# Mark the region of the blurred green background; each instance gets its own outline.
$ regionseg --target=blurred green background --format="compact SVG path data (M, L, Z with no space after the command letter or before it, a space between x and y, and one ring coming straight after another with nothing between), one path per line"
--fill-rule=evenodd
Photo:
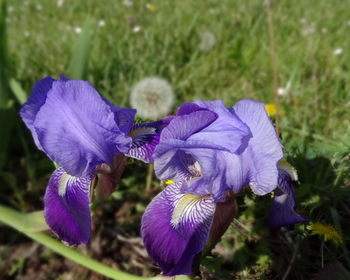
M37 149L31 137L18 115L20 104L24 102L35 82L47 75L57 79L61 73L72 79L84 79L89 81L101 95L117 106L129 107L129 93L135 83L148 76L158 76L168 80L175 93L174 112L181 103L201 99L222 99L226 106L231 106L241 98L250 98L267 103L274 103L273 76L266 2L256 0L152 1L111 0L107 1L27 0L2 0L0 23L0 116L1 133L0 142L0 202L24 212L42 209L42 199L47 181L55 166ZM299 171L299 182L296 187L296 210L308 217L308 222L273 233L268 232L265 224L271 197L257 197L248 192L238 195L239 213L220 243L204 261L201 269L202 279L308 279L326 272L321 269L331 262L331 278L343 268L350 269L350 221L350 163L350 1L337 0L331 1L322 0L294 1L281 0L271 2L272 27L275 36L274 47L277 60L277 92L280 102L280 132L286 158ZM159 271L148 258L139 236L139 222L146 205L161 189L157 180L153 179L150 192L145 191L147 165L130 160L119 186L109 199L97 207L94 213L91 244L89 248L78 247L80 251L111 266L140 275L155 275ZM12 229L0 224L0 279L105 279L54 254L49 250L33 243ZM342 235L342 243L337 245L332 240L324 241L322 234L312 235L306 224L322 223Z

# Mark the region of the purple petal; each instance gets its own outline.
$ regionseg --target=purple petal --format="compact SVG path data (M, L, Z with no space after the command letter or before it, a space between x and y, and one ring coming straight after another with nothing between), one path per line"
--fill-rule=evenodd
M51 176L48 184L44 198L44 215L47 223L50 227L59 237L61 239L71 245L83 243L87 245L89 241L91 226L91 221L89 205L89 192L90 178L76 177L71 176L65 172L62 168L57 168Z
M115 121L121 131L128 135L132 128L133 127L136 111L135 109L131 109L116 107L111 104L106 100L104 99L105 103L109 105L111 109L114 114Z
M84 177L88 177L98 165L104 163L111 164L114 156L117 152L126 153L131 145L131 138L125 135L119 128L115 121L115 116L110 107L103 100L88 82L76 80L70 81L58 81L54 82L50 91L48 92L46 101L37 114L34 124L40 143L47 155L61 166L70 174L74 176Z
M252 136L248 144L248 148L243 151L242 155L243 173L247 175L247 180L254 193L258 195L265 195L277 187L277 178L278 174L277 167L277 162L282 158L283 154L282 149L277 137L274 129L266 113L265 108L263 103L258 102L246 99L240 101L232 107L231 112L239 117L250 129Z
M172 139L186 140L190 136L195 133L203 129L216 120L217 116L215 113L208 110L202 110L200 111L196 111L188 115L183 115L175 117L166 128L162 131L161 136L161 141L168 139Z
M207 160L214 163L208 154L214 150L226 150L222 147L205 141L184 141L176 139L167 139L159 143L155 149L153 156L154 160L154 166L156 175L159 179L164 180L169 179L175 181L186 179L194 176L190 169L190 167L197 161L201 161L198 159L202 154L204 163ZM195 153L198 157L194 158Z
M277 229L283 226L292 225L307 220L303 215L298 214L294 211L295 199L294 191L291 177L286 171L279 169L278 183L278 187L275 191L275 195L271 206L268 221L268 225L271 230Z
M161 268L165 275L170 276L182 274L191 274L194 257L201 252L207 240L215 209L215 205L209 196L201 197L180 193L181 186L181 182L170 185L163 191L154 198L148 206L142 218L141 234L147 251L154 263Z
M40 150L43 150L40 143L36 132L33 125L35 118L41 107L46 101L47 93L51 88L52 84L55 80L50 77L46 77L38 81L34 86L30 96L29 95L28 99L22 106L19 113L22 119L28 128L31 132L35 143Z
M214 112L218 115L217 119L209 125L200 131L200 133L192 135L189 139L193 140L197 140L213 142L224 147L231 152L234 153L245 149L251 136L249 129L238 117L230 112L223 104L221 100L207 101L203 101L197 100L195 103L204 108L206 108Z
M167 117L163 119L158 121L147 123L139 123L134 125L133 128L129 134L132 139L132 145L130 149L126 155L143 161L147 163L153 162L153 158L152 155L156 146L159 142L160 134L164 127L166 127L173 118L174 117Z
M177 111L176 116L187 115L196 111L202 110L206 110L198 105L194 103L184 103L179 107Z

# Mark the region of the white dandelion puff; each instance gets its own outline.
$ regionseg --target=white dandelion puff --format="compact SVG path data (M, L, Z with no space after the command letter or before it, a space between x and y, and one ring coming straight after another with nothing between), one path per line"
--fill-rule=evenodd
M199 34L200 40L199 46L198 46L201 51L206 52L213 48L216 42L216 38L215 38L214 34L208 31L204 31Z
M75 33L80 34L82 32L82 28L80 27L75 27L74 29Z
M286 95L287 91L287 89L283 87L281 87L277 89L277 91L278 95L283 96L281 95Z
M8 6L7 9L8 12L10 13L14 11L14 7L12 6Z
M40 11L42 10L42 5L38 4L37 3L36 8L39 12Z
M342 48L338 48L333 51L333 55L337 56L341 54L342 54L343 50Z
M123 5L128 6L128 7L133 6L133 2L129 0L124 0L122 1Z
M62 7L64 3L64 0L57 0L56 4L58 8L59 7Z
M156 119L164 116L168 114L172 107L174 100L174 94L170 84L165 80L161 78L155 77L147 77L138 82L133 88L130 95L130 102L131 106L137 110L137 114L142 118L147 119Z
M99 20L98 25L100 27L106 26L105 25L105 21L103 20Z
M23 31L25 32L23 33L25 37L29 37L30 35L31 34L27 31Z
M132 30L134 34L135 33L138 33L141 29L141 27L139 26L134 26Z
M301 34L305 37L306 37L314 33L315 33L316 29L315 27L315 23L312 22L310 23L304 18L300 20L301 26Z

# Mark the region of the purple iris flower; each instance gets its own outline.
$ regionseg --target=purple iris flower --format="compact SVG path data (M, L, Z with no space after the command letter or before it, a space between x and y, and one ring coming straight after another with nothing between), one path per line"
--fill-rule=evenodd
M277 186L279 173L277 167L277 163L283 156L282 149L272 125L266 113L264 104L250 100L245 99L230 108L225 108L221 101L197 101L193 103L184 104L179 107L176 117L161 132L160 141L153 154L156 176L162 180L170 179L174 182L154 198L148 206L142 218L141 232L144 243L149 254L153 261L161 268L165 275L191 274L193 262L197 254L201 252L208 238L218 202L225 201L227 193L238 193L245 185L249 185L256 195L262 195L272 192Z
M293 184L293 182L298 180L297 172L291 165L284 161L280 161L278 164L278 185L276 189L275 189L273 201L270 209L268 221L268 225L271 230L276 230L283 226L291 225L305 221L306 217L297 213L294 211L295 199Z
M133 125L136 110L115 107L101 97L98 93L88 82L79 80L69 80L62 76L60 80L55 80L49 77L44 78L36 83L27 101L20 110L20 114L24 122L30 131L38 148L44 152L53 161L57 163L60 167L53 172L49 181L44 198L44 213L47 223L62 240L70 244L89 243L91 220L89 205L89 199L90 183L97 173L102 173L100 178L102 183L106 185L116 183L114 175L120 176L120 163L125 155L149 162L153 162L152 153L159 140L160 130L167 124L168 118L156 122Z

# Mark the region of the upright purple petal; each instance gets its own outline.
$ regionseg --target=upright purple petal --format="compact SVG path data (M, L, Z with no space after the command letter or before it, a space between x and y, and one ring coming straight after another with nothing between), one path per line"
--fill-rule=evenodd
M306 218L299 214L294 211L295 199L293 185L291 176L285 170L279 169L278 183L278 187L275 192L272 204L270 209L268 221L268 225L271 230L275 230L283 226L292 225L306 220Z
M154 198L148 206L142 218L141 232L144 243L148 253L155 264L161 268L165 275L170 276L182 274L191 274L194 257L201 252L207 240L215 209L215 205L210 196L202 197L180 193L182 182L178 182L170 185L163 191Z
M275 189L277 185L277 178L278 174L277 167L277 163L283 156L282 148L279 142L274 129L268 117L263 103L258 102L246 99L237 102L231 109L231 112L239 117L250 129L252 136L249 140L248 147L242 153L242 169L245 175L247 173L247 180L254 193L260 195L264 195Z
M89 241L91 226L91 221L89 205L89 187L91 178L75 177L71 176L65 172L62 168L58 168L52 174L48 184L44 198L44 215L47 223L50 227L59 237L61 239L71 245L83 243L87 245Z
M76 80L70 81L57 81L52 84L52 87L47 94L46 102L37 114L34 125L40 143L43 149L50 158L64 168L71 176L88 177L98 165L105 163L109 164L112 163L114 155L119 152L124 153L128 151L131 144L131 138L121 131L115 121L115 116L109 105L105 103L99 95L88 82Z
M198 133L191 136L188 140L200 140L204 141L213 142L224 147L231 152L234 153L245 149L251 136L248 126L241 121L238 117L230 112L223 104L221 100L207 101L203 101L197 100L195 103L203 108L206 108L213 112L217 114L218 118L213 122Z
M29 96L27 101L22 106L19 113L22 119L26 125L31 132L35 143L40 150L43 150L40 143L36 132L33 125L35 118L41 107L46 101L47 93L51 88L52 84L55 80L50 77L46 77L38 81L34 86L30 96Z
M215 113L208 110L200 110L187 115L183 115L175 117L166 128L162 131L161 136L161 140L172 139L186 140L189 137L199 131L200 131L209 125L218 118Z
M143 161L147 163L153 162L153 158L152 155L156 146L159 142L160 134L164 127L166 127L173 118L174 117L167 117L158 121L147 123L139 123L135 124L129 134L132 139L132 144L130 149L126 155Z

